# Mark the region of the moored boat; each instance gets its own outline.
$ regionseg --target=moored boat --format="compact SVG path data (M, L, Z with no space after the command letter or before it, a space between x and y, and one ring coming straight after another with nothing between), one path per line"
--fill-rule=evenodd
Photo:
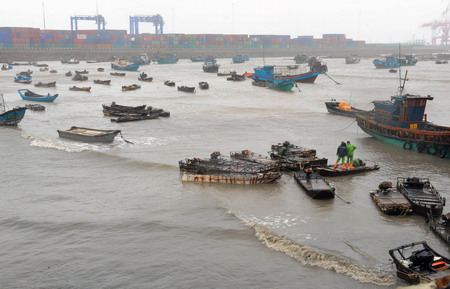
M228 72L219 72L218 71L217 76L230 76L237 73L235 72L237 71L232 71Z
M203 56L199 56L197 57L190 57L191 62L204 62L206 59L207 58Z
M242 81L246 80L246 77L242 75L236 74L231 74L233 75L229 75L231 76L226 79L229 81Z
M21 121L24 117L27 109L27 107L14 107L16 108L6 110L6 105L3 96L3 94L0 94L1 99L0 106L0 126L14 126L21 122Z
M268 88L271 89L282 91L291 91L292 89L296 84L293 80L280 80L274 79L273 81L268 83Z
M7 64L3 64L1 68L2 71L10 70L14 67L11 65Z
M131 60L134 63L141 65L146 65L150 64L150 60L147 54L145 53L143 53L136 57L132 57Z
M320 175L314 172L309 176L305 173L301 171L294 173L294 177L298 184L305 190L308 195L314 199L330 199L335 197L335 188L331 187L327 181L323 179Z
M123 86L122 87L122 91L127 91L136 90L141 88L141 86L136 84L131 84L133 85Z
M178 58L176 55L177 54L167 54L169 55L160 56L156 57L156 60L158 64L173 64L177 63L179 59Z
M383 182L378 185L378 190L370 191L370 196L377 206L384 214L391 215L405 215L413 213L412 207L410 203L396 188L392 188L392 182Z
M445 204L445 198L441 197L439 193L430 182L428 178L408 177L409 178L399 177L397 180L397 187L398 191L404 195L407 200L411 203L412 207L414 213L426 216L429 213L434 216L435 215L441 215Z
M185 182L192 182L213 183L236 184L245 185L264 184L273 183L281 177L281 173L277 172L270 172L251 174L244 174L246 173L239 174L231 173L209 174L205 174L186 172L181 172L181 180Z
M98 73L99 72L103 72L104 70L104 68L97 68Z
M148 75L144 72L142 72L139 76L138 80L145 82L150 82L154 79L152 77L148 77Z
M88 79L88 77L83 75L77 74L75 74L72 78L73 81L87 81Z
M35 111L43 111L45 110L45 106L38 104L26 104L25 107L30 110Z
M220 65L215 62L207 61L206 60L202 68L204 72L213 73L217 73L219 69Z
M86 70L80 71L76 71L75 69L75 74L87 74L90 72Z
M81 141L90 142L103 142L107 143L112 142L117 135L122 132L119 130L102 130L98 129L86 128L73 126L68 130L57 130L59 137L72 139Z
M39 71L44 72L49 70L49 68L47 67L41 67L40 66Z
M53 102L58 96L58 94L51 95L49 92L47 95L41 95L33 92L27 89L19 89L18 92L22 99L25 100L31 101L48 102Z
M292 80L296 82L309 83L314 83L314 82L318 75L323 72L319 70L313 71L301 71L299 67L295 68L291 66L279 66L267 65L262 67L254 68L254 73L252 77L253 80L272 82L275 74L279 79L286 80Z
M353 168L350 168L344 169L340 166L335 167L332 165L330 165L326 167L318 167L317 170L320 175L329 177L344 176L358 174L359 174L380 169L379 165L367 166L362 160L360 165L353 165Z
M398 277L412 284L418 284L422 281L428 281L450 274L450 260L434 250L424 241L421 242L417 242L405 245L389 250L389 254L395 264Z
M56 81L52 82L45 83L39 82L33 85L36 87L41 87L45 88L54 87L56 86Z
M401 66L414 66L418 61L414 56L410 55L404 58L392 57L393 56L387 57L386 56L385 60L374 59L373 63L377 69L384 69L397 68Z
M301 55L296 55L294 58L295 63L298 64L303 64L308 62L309 57L307 55L303 54Z
M70 71L68 72L67 73L66 71L65 76L69 77L72 76L72 72Z
M112 80L100 80L96 79L98 80L94 80L92 81L96 84L109 85L110 85L111 81Z
M131 63L124 59L119 59L119 60L113 63L111 63L111 68L115 70L130 71L137 71L139 68L139 64L135 63Z
M61 63L64 64L79 64L79 60L75 59L69 59L67 60L62 60Z
M349 55L345 57L345 63L348 64L356 64L360 62L360 57L357 55Z
M92 87L81 87L73 86L68 88L70 89L68 90L75 91L81 91L90 92L91 88Z
M167 80L167 81L164 82L164 85L171 87L174 87L175 86L175 82Z
M110 75L114 76L118 76L122 77L126 75L126 73L112 72L110 72Z
M51 70L50 69L49 73L57 73L57 70L53 70L55 69Z
M359 109L356 108L351 106L344 101L337 102L334 98L329 102L325 102L326 107L329 113L350 117L356 117L356 113L362 113L366 112L366 111Z
M245 59L243 55L237 55L233 57L232 60L233 63L244 63L245 61Z
M195 87L181 86L179 86L177 87L178 91L189 92L195 92Z
M200 89L209 89L209 84L206 82L199 82L199 85Z

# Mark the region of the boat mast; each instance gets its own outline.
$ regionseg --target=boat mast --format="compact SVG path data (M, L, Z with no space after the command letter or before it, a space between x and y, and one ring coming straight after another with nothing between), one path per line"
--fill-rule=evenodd
M402 85L401 70L401 61L400 63L401 55L401 45L399 42L399 54L398 58L399 70L399 96L402 96L403 89Z

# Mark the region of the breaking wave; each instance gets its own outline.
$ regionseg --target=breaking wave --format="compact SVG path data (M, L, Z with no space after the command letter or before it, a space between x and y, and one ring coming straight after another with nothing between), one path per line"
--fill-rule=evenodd
M74 144L69 145L66 143L58 141L52 140L47 140L34 136L26 134L22 134L23 137L27 138L32 140L30 145L36 147L45 148L49 148L63 151L72 152L81 152L89 149L89 147L85 145Z
M372 284L387 286L395 284L395 277L388 272L377 268L372 268L356 263L352 260L326 253L314 248L299 244L285 236L278 235L261 225L251 220L249 220L229 210L229 214L238 218L245 224L255 230L256 237L262 241L264 245L273 250L282 252L306 265L320 267L326 269L332 270L340 274L344 274L362 283L374 283Z

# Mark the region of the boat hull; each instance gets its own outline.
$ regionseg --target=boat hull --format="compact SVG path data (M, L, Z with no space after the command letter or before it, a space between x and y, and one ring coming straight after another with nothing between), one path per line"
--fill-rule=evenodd
M121 131L111 131L110 133L106 133L99 135L91 135L93 136L83 135L79 134L70 132L70 130L68 131L57 130L59 137L63 138L67 138L79 141L88 142L96 142L107 143L111 143L114 139L120 132Z
M181 177L182 181L187 182L217 183L246 185L261 184L272 183L281 177L281 173L277 172L273 172L250 174L228 174L214 175L198 174L186 172L182 172Z
M113 63L112 62L111 67L112 69L122 71L137 71L139 68L139 64L137 64L135 63L124 66L120 66Z
M300 83L314 83L317 76L322 73L319 71L315 71L313 72L308 72L300 74L290 75L285 75L278 79L282 80L291 80ZM253 80L271 82L273 82L273 76L271 75L258 74L256 70L254 74L252 77Z
M18 107L0 114L0 125L3 126L13 126L18 124L24 118L27 108L23 107Z
M294 177L298 184L305 190L308 195L314 199L331 199L335 197L334 188L330 187L327 181L326 181L320 177L316 177L306 178L306 174L301 172L294 173Z
M34 97L25 95L25 94L22 90L18 90L19 95L20 95L23 100L31 101L44 102L53 102L58 96L58 94L47 96L42 96Z

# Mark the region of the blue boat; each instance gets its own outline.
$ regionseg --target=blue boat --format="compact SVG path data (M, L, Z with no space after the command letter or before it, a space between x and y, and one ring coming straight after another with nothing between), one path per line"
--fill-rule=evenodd
M156 57L156 62L157 60L158 64L172 64L177 63L179 59L178 58L176 55L177 54L171 54L164 57Z
M133 63L141 65L146 65L150 64L150 60L147 54L143 53L145 54L141 54L137 57L132 57L131 59Z
M410 55L404 58L390 57L386 57L384 61L383 60L375 59L373 62L376 68L381 69L386 69L397 68L401 66L414 66L418 61L414 56Z
M245 62L245 58L244 55L237 55L233 57L232 60L233 63L243 63Z
M0 105L0 126L3 125L13 126L18 124L24 117L25 113L27 109L26 107L16 107L10 110L6 110L5 108L5 104L4 99L2 94L0 94L2 102Z
M249 61L250 59L250 57L249 56L245 54L244 56L243 54L244 60L245 61Z
M120 60L113 63L111 63L111 68L115 70L130 71L136 71L138 70L140 65L136 63L130 63L127 61L123 59L120 59Z
M274 76L275 74L277 79L282 80L291 80L296 82L309 83L314 83L314 82L318 75L322 73L322 71L315 71L303 72L303 73L298 70L298 66L290 67L292 66L264 66L262 67L254 68L254 73L252 77L253 80L260 81L273 82Z
M37 94L27 89L19 89L18 92L22 99L25 100L31 101L48 102L53 102L58 96L58 94L51 95L49 92L47 95L43 95Z
M295 81L291 80L275 79L274 78L273 82L268 83L268 88L271 89L282 91L291 91L294 86L296 85Z

